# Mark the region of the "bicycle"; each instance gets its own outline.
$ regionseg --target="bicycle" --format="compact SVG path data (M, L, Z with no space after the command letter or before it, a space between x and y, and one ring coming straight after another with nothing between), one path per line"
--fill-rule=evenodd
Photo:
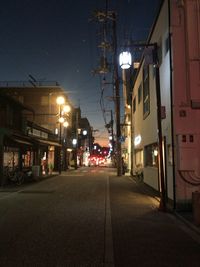
M13 182L17 185L19 185L23 184L24 180L24 177L23 172L21 172L18 168L12 169L9 168L9 166L5 166L4 169L4 175L9 181Z

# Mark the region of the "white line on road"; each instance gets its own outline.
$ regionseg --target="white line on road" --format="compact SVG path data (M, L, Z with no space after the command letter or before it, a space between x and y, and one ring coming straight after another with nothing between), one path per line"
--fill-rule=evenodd
M105 251L104 266L107 267L113 267L114 265L114 260L113 245L112 230L111 217L110 198L109 180L109 176L107 179L106 191L106 195L105 212Z

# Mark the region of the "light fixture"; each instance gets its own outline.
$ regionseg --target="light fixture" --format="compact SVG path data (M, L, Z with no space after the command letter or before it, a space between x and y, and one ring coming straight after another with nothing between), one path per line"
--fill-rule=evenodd
M58 121L60 122L58 123L64 123L64 117L60 117Z
M136 146L140 144L142 139L141 136L142 135L139 135L135 137L134 142L135 147Z
M130 52L126 51L125 52L121 52L119 56L119 63L121 68L124 69L129 69L131 67L132 63L132 57Z
M69 105L64 105L63 108L62 108L64 113L66 113L70 112L71 108Z
M158 150L156 149L154 149L153 154L154 152L154 156L158 156Z
M65 98L62 96L58 96L56 100L56 103L59 105L63 105L65 102Z
M83 134L84 136L87 135L87 130L83 130Z
M66 121L65 122L64 120L63 125L66 129L69 125L70 124Z
M77 143L77 139L73 139L72 142L73 145L76 145Z

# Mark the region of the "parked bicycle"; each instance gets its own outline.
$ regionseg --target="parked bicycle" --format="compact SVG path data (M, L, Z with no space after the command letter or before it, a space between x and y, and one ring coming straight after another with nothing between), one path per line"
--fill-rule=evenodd
M5 166L4 169L4 176L10 181L16 184L16 185L20 185L23 184L24 180L24 177L23 172L21 172L18 168L12 169L8 166Z

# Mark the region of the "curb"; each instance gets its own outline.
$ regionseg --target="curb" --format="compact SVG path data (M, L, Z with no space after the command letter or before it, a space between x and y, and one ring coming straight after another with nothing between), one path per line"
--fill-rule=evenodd
M190 222L178 213L179 212L173 211L173 216L174 214L177 218L178 219L180 220L191 229L196 232L196 233L200 235L200 228L196 226L192 223Z
M183 222L186 226L192 230L197 234L200 235L200 227L196 226L195 225L195 224L190 222L190 221L186 219L182 216L176 211L172 209L168 208L167 207L166 212L173 215L174 216L179 220ZM145 187L145 184L143 182L139 181L133 176L129 176L129 178L133 181L139 186L141 186L141 189L144 193L148 194L157 201L159 202L159 197L155 195L153 195L153 190L151 193L151 189L147 187Z

